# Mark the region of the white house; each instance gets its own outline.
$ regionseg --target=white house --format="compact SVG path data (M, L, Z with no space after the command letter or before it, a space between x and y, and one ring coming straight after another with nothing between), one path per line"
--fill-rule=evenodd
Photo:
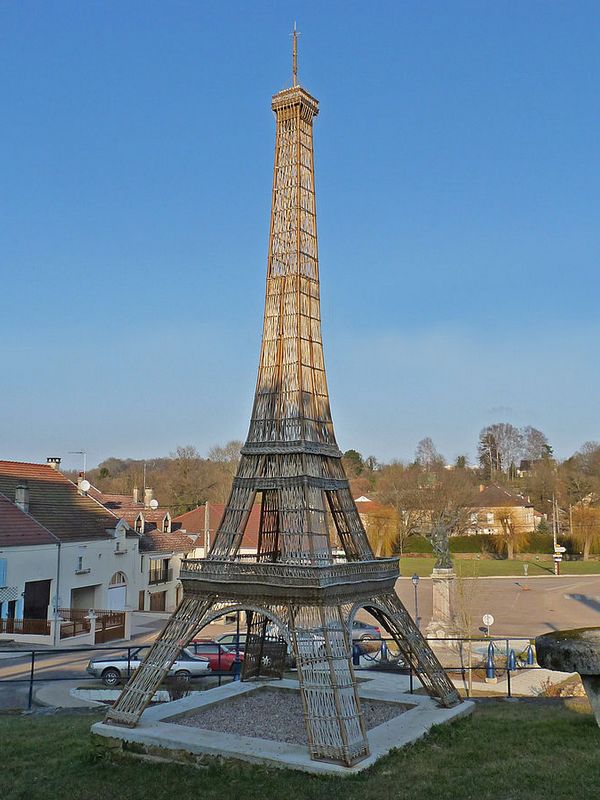
M114 611L136 606L141 579L139 546L141 537L124 521L81 491L59 471L60 459L48 459L47 465L0 461L0 638L56 643L67 629L84 628L83 616L91 609Z

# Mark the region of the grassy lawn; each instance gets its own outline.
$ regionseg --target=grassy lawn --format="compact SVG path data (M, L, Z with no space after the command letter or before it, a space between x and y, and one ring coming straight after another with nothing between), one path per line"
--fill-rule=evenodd
M116 764L93 759L87 731L97 715L0 716L0 740L2 744L2 771L0 777L1 800L121 800L193 800L225 799L264 800L287 798L305 800L385 800L405 797L409 800L499 800L579 800L600 797L600 729L583 701L539 701L512 703L493 701L479 704L473 716L446 727L437 728L421 742L390 755L362 775L349 778L323 778L290 771L273 770L242 764L217 764L203 769L160 763L129 762Z
M496 559L466 559L454 558L454 564L457 574L468 577L479 576L483 577L496 576L524 576L523 564L528 563L528 576L553 575L553 562L536 561L534 556L526 562L518 560ZM409 577L416 572L420 576L430 576L434 562L433 558L401 558L401 576ZM561 575L577 575L600 574L600 561L574 561L561 563Z

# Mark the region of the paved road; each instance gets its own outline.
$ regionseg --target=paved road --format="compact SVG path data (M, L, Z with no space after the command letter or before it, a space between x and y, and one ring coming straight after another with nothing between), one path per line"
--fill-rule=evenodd
M499 635L526 636L531 637L554 630L590 626L600 626L600 575L587 576L479 578L465 578L457 580L457 605L472 618L472 634L478 634L484 613L491 613L495 619L492 634ZM431 579L421 578L418 587L419 614L421 618L421 627L425 628L431 618L432 608L432 590ZM400 578L395 588L411 614L415 614L414 588L410 578Z
M89 660L103 652L108 656L126 653L127 647L138 647L153 641L168 618L169 614L155 615L134 614L133 635L131 642L103 645L104 650L78 648L71 650L63 648L58 652L49 650L47 653L42 650L35 653L35 683L51 680L81 681L82 685L89 680L96 680L87 674L85 670ZM13 653L7 658L5 653L0 653L0 709L27 708L29 697L29 683L31 668L31 652L20 655ZM205 629L205 636L216 636L232 627L217 623ZM3 647L0 641L0 652Z

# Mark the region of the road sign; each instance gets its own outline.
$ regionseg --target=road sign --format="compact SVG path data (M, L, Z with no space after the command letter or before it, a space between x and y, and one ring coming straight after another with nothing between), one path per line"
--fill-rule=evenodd
M566 552L566 547L557 545L554 549L555 553L557 554Z
M494 617L490 614L485 614L482 619L483 622L485 626L489 628L494 622Z
M558 562L562 561L562 555L559 553L558 553L553 556L555 562Z

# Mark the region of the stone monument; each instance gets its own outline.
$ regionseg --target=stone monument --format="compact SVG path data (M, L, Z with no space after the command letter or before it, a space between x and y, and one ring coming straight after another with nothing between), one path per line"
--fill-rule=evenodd
M426 637L442 639L458 635L455 619L456 576L449 548L448 528L444 519L433 524L430 539L436 560L432 573L432 618L426 629Z

